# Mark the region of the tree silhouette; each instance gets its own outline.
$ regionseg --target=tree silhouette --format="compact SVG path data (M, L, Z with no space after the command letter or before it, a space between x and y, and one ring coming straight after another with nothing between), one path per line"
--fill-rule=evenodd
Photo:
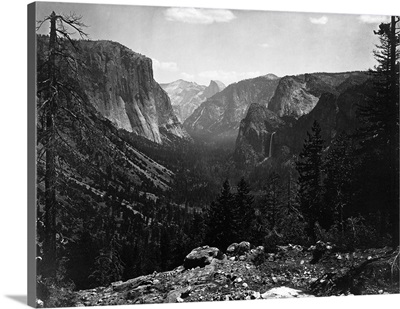
M225 250L228 245L235 241L237 230L236 214L233 194L231 192L231 187L229 181L226 179L223 184L220 194L216 201L212 202L210 207L207 212L207 231L206 240L209 244L214 245Z
M363 189L361 193L371 198L366 198L366 203L372 211L381 212L381 232L385 233L387 229L387 223L390 222L393 246L397 247L399 240L399 117L399 44L399 33L398 29L399 17L392 15L390 23L380 23L378 31L373 32L379 36L380 43L374 53L378 66L371 72L375 93L364 106L358 107L358 116L361 120L362 125L359 130L358 135L360 147L360 153L363 159L361 168L364 173L370 172L375 181Z
M237 234L236 238L239 242L239 240L249 240L251 236L252 228L252 224L255 218L255 211L253 207L254 197L250 193L250 189L247 183L243 177L242 177L237 185L237 192L234 197L235 202L234 213L234 218L231 218L237 226L235 230Z
M73 15L68 16L64 15L57 15L54 11L43 20L38 22L37 31L47 20L50 24L50 33L47 50L45 57L40 63L38 60L38 73L37 96L39 105L38 108L38 121L41 125L38 131L38 141L42 146L37 156L40 161L45 154L45 198L44 221L45 231L43 247L44 251L44 257L43 264L45 265L43 275L55 278L57 265L56 244L56 209L57 205L56 196L57 169L56 167L58 142L60 137L59 129L59 111L62 110L73 115L77 118L73 112L69 110L67 105L62 104L67 100L71 101L71 97L78 98L79 94L73 87L74 83L65 83L67 74L65 70L77 73L77 62L67 48L67 43L71 44L75 47L74 42L71 37L72 33L69 29L76 31L82 38L87 36L83 29L84 25L81 21L81 17Z
M325 213L322 207L323 189L323 160L322 156L323 154L324 142L321 136L321 128L317 121L315 120L311 129L311 133L307 132L307 138L304 143L302 152L299 155L299 159L296 164L296 168L299 174L299 195L301 211L308 225L307 232L308 235L314 242L316 237L314 229L316 221L323 224L325 221Z
M332 223L335 221L339 223L343 232L344 219L355 211L351 205L353 188L354 171L355 161L353 157L353 153L352 142L349 135L343 132L332 141L332 142L325 161L325 167L326 177L324 181L325 189L324 204L331 215L327 219Z

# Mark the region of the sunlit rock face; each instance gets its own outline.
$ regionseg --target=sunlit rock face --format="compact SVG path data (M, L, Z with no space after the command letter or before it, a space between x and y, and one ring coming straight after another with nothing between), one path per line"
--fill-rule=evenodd
M344 131L351 132L357 127L358 119L356 115L358 106L363 103L373 90L371 81L365 72L347 72L343 73L317 73L294 76L286 76L281 78L273 96L267 107L262 104L252 103L240 125L235 147L235 162L253 165L268 161L269 157L277 157L288 150L294 153L301 151L304 141L307 137L307 133L316 119L321 127L321 134L327 145L339 134Z
M107 41L80 41L81 52L87 69L84 88L89 100L102 115L114 123L117 127L137 134L157 143L162 143L162 134L160 128L180 138L190 138L175 115L168 96L153 77L152 63L151 59L134 52L118 43Z
M182 79L166 84L160 84L161 86L167 93L170 98L173 109L180 121L184 122L194 111L199 105L207 99L211 97L225 88L225 86L222 82L216 81L211 81L209 86L200 85L194 82L189 82Z
M246 117L241 121L238 136L237 138L234 156L236 161L247 164L255 164L272 155L272 138L278 128L285 123L273 112L269 110L264 106L257 103L252 103L249 108Z

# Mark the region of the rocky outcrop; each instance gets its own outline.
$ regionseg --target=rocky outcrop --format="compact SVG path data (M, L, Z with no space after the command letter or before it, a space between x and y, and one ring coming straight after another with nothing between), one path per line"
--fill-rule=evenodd
M221 260L214 258L211 264L187 269L183 266L164 272L156 272L125 281L114 282L110 286L73 292L70 298L74 300L74 306L120 305L152 303L175 303L209 301L252 300L258 299L314 297L305 291L312 291L318 296L337 295L372 294L388 294L382 290L382 282L391 280L391 273L394 261L398 258L399 250L388 252L388 248L357 250L351 253L347 252L333 252L330 244L322 243L325 249L332 252L315 264L308 263L313 257L315 249L318 245L312 246L307 250L301 246L290 244L283 246L277 246L273 253L264 252L262 246L252 250L249 242L233 243L230 247L230 258ZM254 250L264 257L262 263L257 266L248 259ZM393 288L392 293L398 293L398 288L392 282ZM234 252L246 257L246 259L236 257Z
M265 107L257 103L250 104L250 106L245 118L241 121L238 136L236 142L236 146L234 156L236 161L246 164L254 164L272 155L273 140L272 139L274 134L284 123L276 114Z
M225 143L233 146L239 130L240 122L245 116L250 103L257 102L261 105L267 106L269 101L273 95L279 80L270 76L262 76L255 78L241 81L230 85L201 104L183 124L192 137L211 143Z
M197 267L203 267L212 263L214 259L217 259L222 260L227 257L216 247L202 246L204 247L199 247L192 250L185 258L184 263L183 265L185 269L189 269Z
M286 145L294 152L299 152L302 148L304 140L307 136L307 131L310 131L312 124L316 119L321 127L321 134L327 146L332 139L343 131L351 132L358 126L358 120L356 116L357 110L359 105L364 104L368 96L372 94L373 89L370 79L360 84L353 86L354 80L352 80L350 85L343 87L343 92L338 94L328 93L322 94L315 108L309 113L303 116L293 123L291 127L287 126L278 130L274 139L278 145Z
M221 91L227 87L222 83L223 82L211 80L209 85L205 88L203 92L203 96L207 99L213 96L217 93Z
M229 260L233 261L236 260L245 261L253 263L257 263L260 259L262 259L265 253L264 247L263 246L259 246L256 248L251 249L251 245L249 242L243 241L239 243L233 243L227 248L226 253L229 259Z
M233 243L226 249L226 253L231 256L234 255L241 255L246 253L250 251L250 243L245 241L243 241L239 243Z
M343 131L351 132L357 125L356 113L358 106L364 102L373 89L367 74L360 72L350 72L346 73L317 73L294 76L288 76L281 78L274 95L269 104L267 109L254 103L241 123L235 150L235 159L237 163L254 165L261 162L265 162L270 156L274 156L289 152L298 153L301 149L314 120L318 121L322 129L321 134L327 145L339 133Z
M337 91L330 85L326 83L316 75L312 74L303 74L305 75L291 76L286 76L281 79L268 107L269 109L279 115L280 117L287 116L293 117L297 119L303 115L308 114L316 105L322 93L336 93Z
M175 115L168 96L153 78L152 63L151 59L132 51L119 43L108 41L79 41L80 55L84 60L87 70L83 76L83 87L90 103L105 117L114 123L116 127L135 133L157 143L162 143L163 137L160 131L164 130L180 138L189 139L188 135Z
M188 259L205 260L211 261L193 267L179 266L173 270L160 273L155 272L151 274L142 276L125 281L114 282L109 286L75 292L76 306L115 305L153 303L174 303L208 301L243 300L296 297L310 296L298 289L293 289L285 287L277 287L270 274L261 272L249 259L255 253L264 254L263 248L252 249L249 242L244 241L238 244L234 243L228 248L233 248L229 260L218 248L205 246L194 249L186 258L185 263ZM243 258L235 258L235 254L240 254Z

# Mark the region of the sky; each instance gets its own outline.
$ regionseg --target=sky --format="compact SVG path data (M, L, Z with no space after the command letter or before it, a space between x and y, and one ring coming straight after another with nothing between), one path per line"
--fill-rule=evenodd
M389 16L321 13L304 13L269 11L166 7L39 2L37 6L37 19L41 20L53 11L63 14L75 13L82 16L82 20L87 26L86 31L93 40L103 39L116 41L137 52L152 58L155 81L162 83L166 83L181 79L208 86L210 80L219 80L227 85L245 79L272 73L278 76L317 72L339 72L357 70L367 70L376 64L372 52L379 39L373 32L381 22L388 21ZM38 32L44 34L49 32L48 24L44 24Z

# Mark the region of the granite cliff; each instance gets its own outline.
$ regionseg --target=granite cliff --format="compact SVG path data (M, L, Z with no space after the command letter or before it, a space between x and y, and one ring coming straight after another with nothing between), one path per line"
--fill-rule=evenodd
M301 150L306 134L310 129L315 119L320 123L324 140L328 143L341 131L352 131L356 125L356 107L363 102L372 88L368 79L368 75L362 72L347 72L345 73L318 73L293 76L286 76L281 78L267 109L259 104L254 104L254 110L250 109L241 123L235 149L235 158L237 162L254 165L271 156L279 153L282 147L295 153ZM271 134L275 132L272 140Z
M80 52L87 69L84 75L84 88L89 101L103 116L111 121L117 127L137 134L157 143L162 143L163 139L169 134L186 139L190 138L175 115L168 96L154 79L151 59L135 52L118 43L109 41L79 41Z
M241 121L238 136L236 142L236 146L234 155L236 161L248 164L254 164L267 157L271 156L271 149L273 136L280 126L284 125L284 121L273 112L269 110L264 106L257 103L252 103L249 108L246 117Z

